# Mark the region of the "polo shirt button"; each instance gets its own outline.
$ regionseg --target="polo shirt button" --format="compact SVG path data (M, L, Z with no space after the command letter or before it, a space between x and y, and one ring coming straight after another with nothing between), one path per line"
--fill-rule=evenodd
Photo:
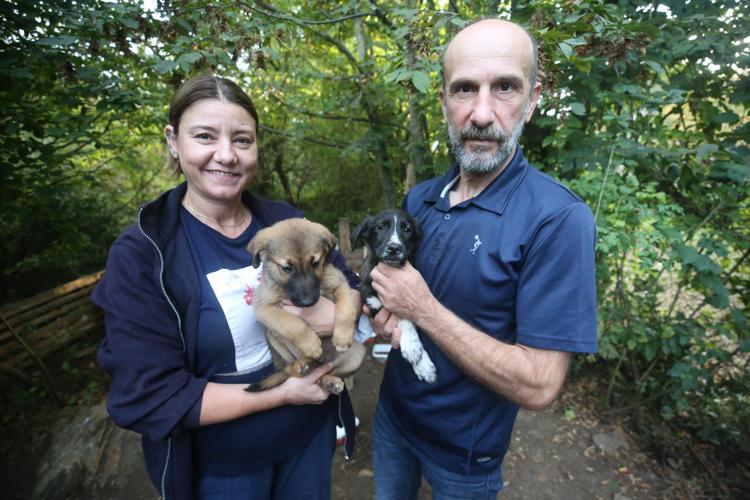
M450 220L451 216L449 213L446 213L444 216L445 221Z

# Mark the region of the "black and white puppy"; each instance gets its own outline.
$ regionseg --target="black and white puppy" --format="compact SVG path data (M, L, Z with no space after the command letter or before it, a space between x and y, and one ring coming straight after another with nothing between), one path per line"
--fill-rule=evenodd
M374 315L382 306L372 286L371 271L379 262L396 267L401 267L414 256L422 236L421 230L417 221L405 211L397 209L388 209L365 219L355 230L351 238L353 246L361 239L365 241L364 258L361 279L360 292ZM418 379L432 384L436 379L436 368L422 344L414 324L410 320L401 319L398 323L398 327L401 332L400 347L403 358L411 364Z

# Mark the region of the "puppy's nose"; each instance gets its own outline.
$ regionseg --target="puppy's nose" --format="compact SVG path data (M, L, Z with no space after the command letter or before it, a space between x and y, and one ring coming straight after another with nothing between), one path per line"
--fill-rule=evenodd
M402 251L402 247L400 244L390 243L386 246L386 250L389 255L394 255L399 253Z

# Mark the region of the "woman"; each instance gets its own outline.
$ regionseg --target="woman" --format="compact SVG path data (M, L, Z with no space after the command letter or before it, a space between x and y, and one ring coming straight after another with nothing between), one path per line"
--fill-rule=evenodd
M171 164L187 181L140 208L135 224L127 228L111 248L104 277L93 294L94 302L105 311L106 336L98 352L99 363L113 378L107 406L116 424L140 433L148 473L164 499L329 498L331 461L335 440L335 426L342 414L349 415L347 429L354 429L349 397L332 398L315 383L331 366L325 365L303 378L292 378L277 388L259 393L246 393L243 387L268 375L273 369L263 327L255 320L252 308L252 290L259 280L245 247L258 230L284 218L299 217L301 213L286 203L262 199L244 191L256 174L258 115L252 101L236 84L226 79L208 75L192 78L177 91L171 103L165 132ZM323 299L316 306L297 312L317 331L332 330L333 304ZM351 286L357 286L356 275L346 270ZM343 269L343 258L336 254L335 263Z

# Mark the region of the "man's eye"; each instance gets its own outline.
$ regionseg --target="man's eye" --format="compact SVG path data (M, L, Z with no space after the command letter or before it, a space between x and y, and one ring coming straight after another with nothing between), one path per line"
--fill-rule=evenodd
M509 83L503 83L498 86L499 90L503 92L508 92L512 90L513 89L513 85Z
M457 94L458 93L468 93L472 91L473 90L472 86L471 86L467 84L462 84L464 85L459 85L456 89Z
M212 137L207 133L200 133L196 135L195 138L203 140L208 140Z

